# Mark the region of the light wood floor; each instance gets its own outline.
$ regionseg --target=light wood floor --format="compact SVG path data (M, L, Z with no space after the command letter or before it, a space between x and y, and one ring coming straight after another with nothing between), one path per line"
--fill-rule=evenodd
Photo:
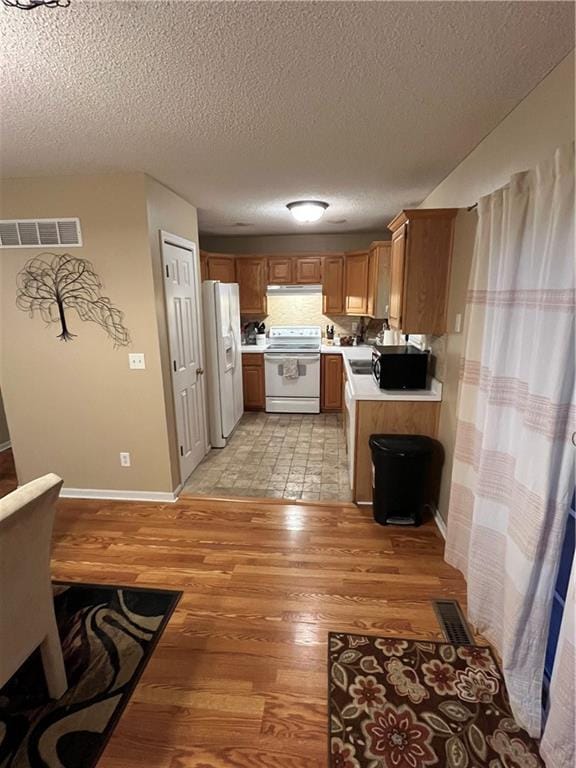
M429 600L439 595L456 597L464 604L463 577L442 561L443 542L432 521L417 529L384 528L373 524L370 510L343 505L195 499L169 505L65 500L60 502L54 537L53 575L58 579L182 589L184 594L98 766L104 768L327 768L327 694L326 643L328 630L399 636L441 638Z
M415 531L376 527L369 511L350 506L313 506L237 501L212 502L204 498L164 506L127 503L61 502L55 536L53 574L60 579L171 587L183 590L183 597L101 761L100 768L230 768L326 768L326 687L326 642L328 630L403 636L440 637L429 599L437 595L450 595L464 601L463 578L442 561L443 543L432 522Z

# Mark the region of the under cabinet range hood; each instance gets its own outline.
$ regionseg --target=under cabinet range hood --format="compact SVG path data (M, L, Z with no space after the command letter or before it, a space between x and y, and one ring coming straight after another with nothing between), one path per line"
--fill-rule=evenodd
M283 285L275 284L267 286L267 295L291 295L314 294L322 294L322 284L303 284Z

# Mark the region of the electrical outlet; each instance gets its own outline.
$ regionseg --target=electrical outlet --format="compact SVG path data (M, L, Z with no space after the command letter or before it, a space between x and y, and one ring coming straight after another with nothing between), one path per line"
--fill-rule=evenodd
M455 317L454 330L455 333L460 333L462 328L462 316L459 312Z
M130 467L131 465L131 460L130 453L128 452L120 452L120 463L122 467Z
M129 365L130 369L145 369L145 357L143 353L129 353Z

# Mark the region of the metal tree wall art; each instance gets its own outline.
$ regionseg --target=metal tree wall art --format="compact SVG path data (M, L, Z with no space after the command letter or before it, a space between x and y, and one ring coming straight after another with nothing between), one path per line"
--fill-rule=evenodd
M19 308L28 312L32 318L37 310L46 323L60 323L61 331L57 338L67 342L75 337L68 329L66 311L74 309L81 320L94 322L101 326L113 341L115 347L129 345L130 339L128 331L123 324L123 313L113 306L110 299L101 295L102 284L92 265L88 260L66 254L43 253L29 260L18 276L17 281L18 290L16 303Z
M63 7L68 7L70 4L70 0L2 0L5 6L12 7L22 10L30 10L42 6L50 8Z

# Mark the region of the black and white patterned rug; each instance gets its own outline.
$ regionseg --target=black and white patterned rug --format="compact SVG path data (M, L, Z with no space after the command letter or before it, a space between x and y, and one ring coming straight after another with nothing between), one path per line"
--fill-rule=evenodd
M0 691L0 766L12 768L93 768L103 750L181 596L181 592L100 585L54 583L55 606L69 686L65 695L55 702L48 698L39 653L35 652Z

